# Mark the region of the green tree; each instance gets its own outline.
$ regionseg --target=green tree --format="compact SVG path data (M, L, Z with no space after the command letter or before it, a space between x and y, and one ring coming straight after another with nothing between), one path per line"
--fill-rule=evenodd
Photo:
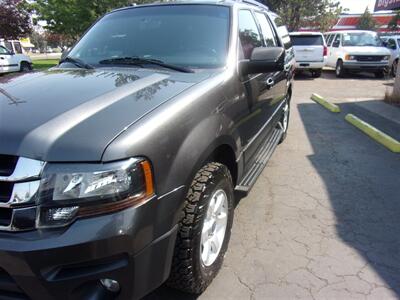
M377 26L377 22L375 20L367 7L361 17L360 16L359 22L357 26L357 29L362 30L375 30Z
M284 1L280 0L264 0L263 2L270 7L270 9L279 14L290 31L296 31L303 27L311 27L317 30L323 31L327 31L334 25L338 17L342 11L342 7L340 6L340 2L331 0L288 0Z
M114 9L130 5L134 2L136 3L149 2L145 0L140 1L132 0L52 0L37 0L32 4L32 8L37 16L37 20L47 21L45 28L50 32L56 34L61 34L73 39L77 38L97 19L104 14Z
M0 0L0 37L8 39L15 39L26 36L30 33L32 29L31 25L29 12L26 7L27 3L25 0Z
M397 31L399 27L398 24L399 26L400 18L400 11L397 11L396 15L394 16L393 17L390 22L389 21L388 28L392 31Z

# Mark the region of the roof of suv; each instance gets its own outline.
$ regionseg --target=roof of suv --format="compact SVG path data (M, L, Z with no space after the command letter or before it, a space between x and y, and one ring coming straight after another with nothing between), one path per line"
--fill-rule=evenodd
M320 32L291 32L289 33L292 37L292 35L295 36L308 35L306 36L314 35L318 36L320 35L324 35Z
M376 33L375 31L363 30L341 30L339 31L332 31L324 33L326 34L335 34L352 33Z
M269 8L265 5L255 0L171 0L173 1L160 2L156 2L144 4L140 4L138 5L134 3L130 6L121 8L114 10L115 11L123 10L132 8L136 7L153 6L176 5L195 4L207 4L227 6L233 6L239 4L246 5L269 11Z

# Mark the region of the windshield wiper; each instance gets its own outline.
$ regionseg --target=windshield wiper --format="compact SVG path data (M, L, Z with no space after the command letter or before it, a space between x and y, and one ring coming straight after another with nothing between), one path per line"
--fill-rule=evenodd
M89 69L94 69L94 67L92 65L88 64L77 58L69 57L71 56L66 56L66 57L61 60L60 60L59 64L61 64L65 62L67 62L71 63L80 68Z
M98 63L101 64L116 64L137 65L150 64L159 66L173 70L186 73L193 73L194 71L188 68L166 63L160 60L147 58L137 57L123 57L119 58L113 58L102 60Z

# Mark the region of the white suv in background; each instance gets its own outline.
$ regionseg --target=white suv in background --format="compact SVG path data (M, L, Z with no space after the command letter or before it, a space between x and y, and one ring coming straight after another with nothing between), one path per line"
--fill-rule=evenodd
M326 38L329 50L327 65L328 66L336 69L336 77L344 77L348 71L355 72L367 72L374 73L377 78L383 78L385 70L389 66L389 62L391 55L390 51L383 46L382 40L378 37L377 33L370 31L353 30L349 31L331 32L326 33Z
M327 56L327 47L325 39L322 33L318 32L291 32L290 35L293 47L295 53L296 65L296 70L308 70L311 72L312 76L316 78L321 76L322 70L326 64Z
M23 71L28 71L32 69L32 62L29 56L23 54L23 51L20 42L16 42L10 41L0 40L0 74L5 73Z

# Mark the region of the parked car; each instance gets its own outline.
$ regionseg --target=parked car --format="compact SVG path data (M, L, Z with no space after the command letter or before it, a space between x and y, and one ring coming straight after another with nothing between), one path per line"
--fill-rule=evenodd
M290 47L283 42L267 8L255 2L205 0L193 2L166 2L158 4L133 6L108 13L92 27L61 61L59 66L48 71L17 76L0 85L0 154L0 296L36 299L139 299L167 281L168 285L187 292L198 294L205 290L219 271L229 242L236 197L247 195L279 143L283 142L288 130L294 66L285 56Z
M19 41L14 41L0 40L0 74L5 73L22 71L28 71L32 69L32 62L28 55L24 55L21 45Z
M295 54L296 62L296 70L302 71L305 70L310 71L313 77L317 78L321 76L323 67L325 67L327 59L327 47L325 39L322 33L318 32L291 32L290 36L293 46Z
M400 36L385 36L380 38L383 40L385 46L388 48L391 53L391 57L389 61L389 71L392 76L396 76L400 53Z
M385 48L381 40L376 33L371 31L352 30L350 31L330 32L326 33L326 37L328 46L328 55L327 66L335 68L337 77L344 77L349 72L367 72L374 73L377 78L383 78L385 70L388 67L390 58L390 51Z

